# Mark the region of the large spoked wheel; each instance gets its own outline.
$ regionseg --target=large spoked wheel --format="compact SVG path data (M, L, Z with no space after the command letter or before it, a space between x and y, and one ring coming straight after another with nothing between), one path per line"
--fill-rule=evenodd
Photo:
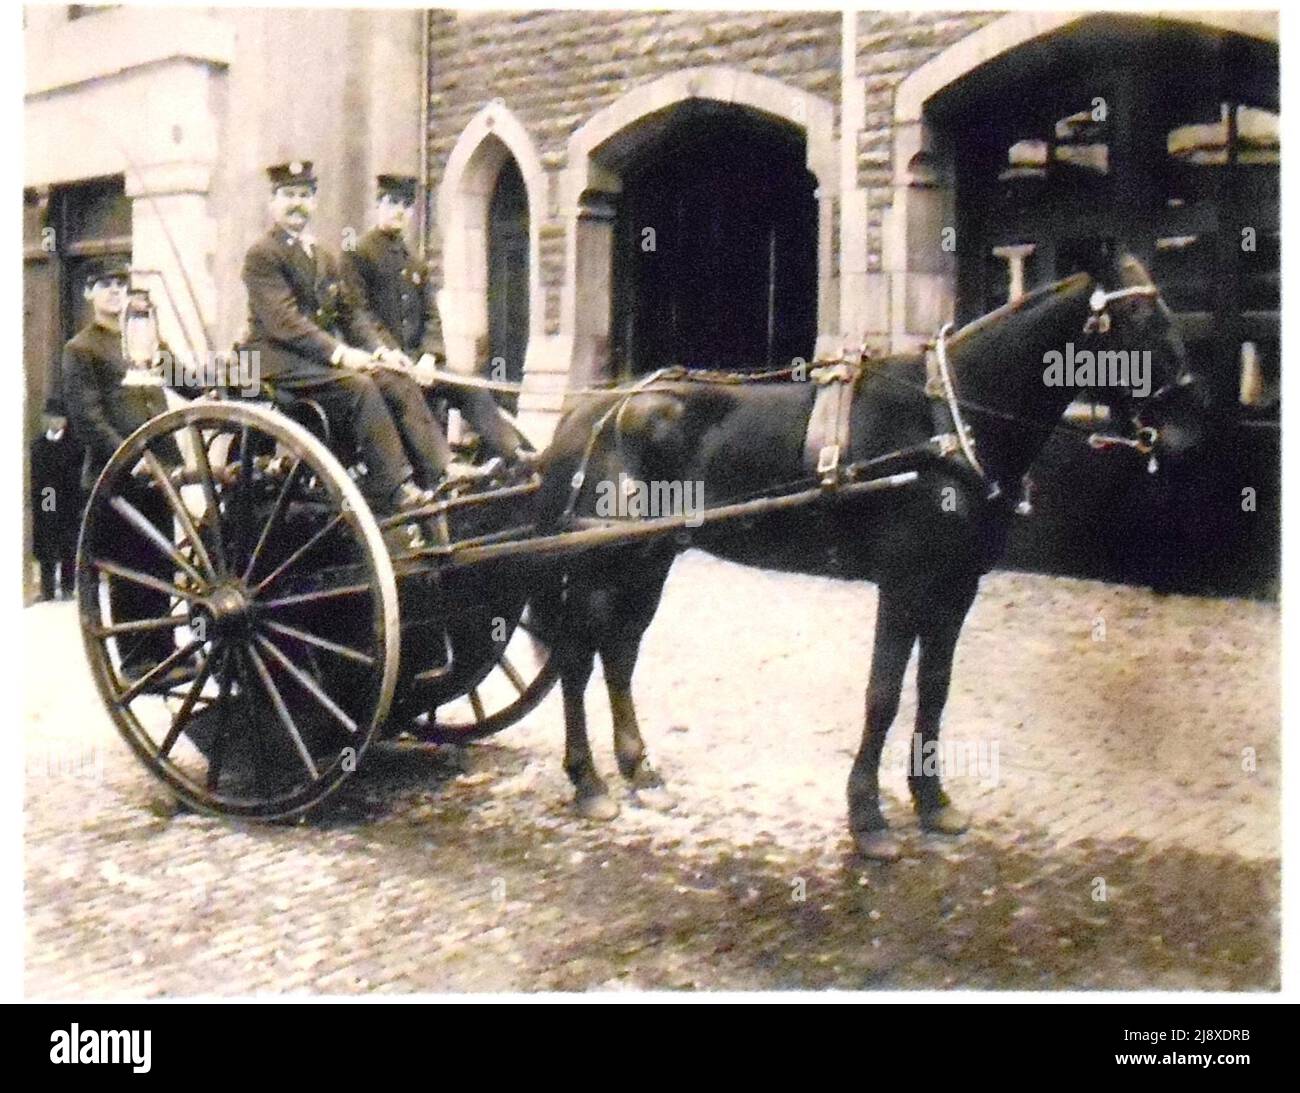
M398 599L393 568L379 527L349 474L320 441L281 413L258 406L200 401L157 417L129 437L101 473L87 505L76 562L83 641L98 689L118 730L151 771L193 808L225 816L270 820L296 815L319 803L354 771L391 707L400 658Z
M559 678L551 647L531 619L528 601L534 589L526 572L508 565L442 573L433 614L441 624L424 628L419 641L408 642L407 653L412 665L411 682L401 697L400 721L419 738L436 743L467 743L499 732L517 723L538 706ZM472 539L533 520L518 498L507 497L489 504L461 509L451 516L448 529L453 541ZM525 437L522 445L529 451L536 450ZM450 671L445 670L451 650Z
M440 743L466 743L497 733L524 718L546 697L559 676L550 646L535 632L524 604L491 594L488 587L478 606L465 609L449 621L447 636L453 651L453 669L449 676L412 691L420 710L413 729L423 739Z

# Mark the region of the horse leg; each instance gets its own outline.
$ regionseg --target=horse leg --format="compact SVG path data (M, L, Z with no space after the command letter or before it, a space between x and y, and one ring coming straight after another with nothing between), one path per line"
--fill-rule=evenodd
M601 646L600 652L608 693L613 723L615 749L620 772L631 788L634 801L641 806L663 811L671 809L677 803L665 786L662 778L649 762L639 726L631 691L631 681L639 650L641 634L622 636Z
M594 666L595 650L584 639L571 635L564 635L557 644L556 652L560 657L560 670L566 733L564 768L575 789L575 806L579 815L586 819L605 821L618 816L619 808L596 770L589 745L585 709L585 690Z
M948 697L955 647L967 612L974 598L975 586L974 581L969 588L921 627L917 682L918 703L913 742L909 764L909 786L922 829L952 836L963 833L968 827L968 817L952 805L942 786L938 766L938 743L942 713Z
M897 713L903 678L917 632L912 612L903 599L882 590L879 596L870 679L866 695L866 708L863 738L849 777L848 790L850 828L859 851L866 858L877 860L895 860L901 857L901 846L890 833L879 807L879 765L888 730Z

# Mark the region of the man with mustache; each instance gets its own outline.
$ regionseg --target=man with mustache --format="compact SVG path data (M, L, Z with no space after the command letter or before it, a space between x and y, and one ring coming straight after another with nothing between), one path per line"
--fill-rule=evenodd
M409 222L417 193L417 179L413 176L382 174L377 177L377 195L374 210L374 227L359 239L355 249L343 252L342 267L357 298L362 302L384 345L381 354L388 364L409 371L429 371L445 357L440 320L423 271L408 250L403 234ZM521 435L507 422L488 390L435 380L430 391L458 408L492 454L510 462L529 463L532 458ZM402 373L389 371L388 375L403 381Z
M313 241L307 229L316 204L317 178L309 161L296 161L270 167L272 229L247 252L242 272L250 307L249 336L242 347L257 353L262 377L280 389L319 402L332 425L357 447L368 471L361 485L370 503L381 515L420 506L431 496L413 480L417 471L430 489L442 479L446 466L446 443L416 384L385 392L376 381L374 351L383 347L380 338L342 277L335 257Z

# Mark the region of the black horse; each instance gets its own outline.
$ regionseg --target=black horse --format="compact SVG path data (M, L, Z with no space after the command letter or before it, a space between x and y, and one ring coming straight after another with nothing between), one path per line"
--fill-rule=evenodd
M1198 397L1182 375L1183 349L1171 316L1139 261L1105 256L1091 269L1046 286L964 327L945 340L954 392L973 439L978 475L964 455L919 461L915 481L738 522L699 527L691 541L711 553L756 566L874 581L879 595L864 733L848 782L849 823L861 854L886 861L901 854L879 808L878 766L914 644L920 643L916 728L921 744L936 747L957 639L980 582L1002 548L1022 478L1081 388L1068 380L1048 382L1049 353L1078 349L1149 352L1151 398L1132 400L1133 420L1160 429L1160 406L1178 407L1180 444L1186 442ZM586 396L563 417L544 459L539 530L559 530L594 514L615 483L702 483L705 506L777 493L809 480L802 464L806 429L815 395L811 382L718 383L657 382L629 397L625 390ZM611 819L619 809L592 763L583 694L599 652L612 711L618 765L638 804L671 808L672 797L647 759L630 690L641 637L654 616L680 541L659 539L592 552L545 578L531 606L535 623L554 642L561 675L566 726L565 768L576 789L576 808L585 818ZM851 462L926 444L937 432L923 353L891 357L869 367L851 403ZM930 764L908 777L922 828L951 835L965 831L968 819L950 802Z

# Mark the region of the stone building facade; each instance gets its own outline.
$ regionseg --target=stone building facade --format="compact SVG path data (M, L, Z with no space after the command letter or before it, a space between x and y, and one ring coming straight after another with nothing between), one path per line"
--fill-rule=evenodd
M378 171L419 171L424 14L418 11L45 5L24 8L24 351L26 440L36 434L62 345L88 317L80 283L86 262L108 254L131 262L137 286L150 290L169 346L196 355L231 347L246 322L246 301L240 278L243 254L267 225L265 166L298 157L315 160L322 184L316 231L331 244L361 227ZM25 539L30 540L30 513L25 514Z
M544 440L567 387L664 363L758 365L839 354L845 347L904 348L930 336L945 319L977 312L1069 265L1064 232L1121 235L1142 256L1183 258L1194 296L1224 279L1224 220L1261 229L1264 255L1243 275L1276 285L1276 207L1266 180L1249 211L1225 209L1218 181L1201 221L1163 225L1128 196L1132 179L1115 169L1116 188L1079 183L1078 156L1099 149L1118 168L1132 168L1167 136L1142 129L1143 96L1158 96L1179 79L1210 90L1185 108L1160 105L1168 130L1191 133L1191 160L1227 153L1227 104L1277 119L1277 25L1272 13L1164 13L1157 17L1044 12L352 11L253 9L28 8L25 197L31 204L27 245L29 407L33 410L67 302L40 232L61 189L117 179L100 236L80 249L125 248L155 286L169 340L201 349L229 347L246 313L239 259L265 223L261 169L274 158L315 158L323 184L317 234L328 243L362 227L375 171L420 171L427 177L427 203L415 242L429 257L454 366L482 370L500 362L526 383L520 411ZM1268 384L1276 355L1266 313L1278 310L1245 288L1228 302L1189 298L1185 309L1194 334L1254 342ZM1106 96L1123 115L1102 135L1043 132L1047 116ZM1277 162L1277 136L1266 120L1247 152ZM1053 228L1015 211L1055 187L1065 204L1039 201ZM1115 223L1096 216L1107 207L1132 215Z
M595 380L636 376L666 363L752 369L921 344L949 319L966 320L1068 270L1080 245L1103 237L1120 241L1146 261L1180 319L1195 358L1214 374L1219 399L1275 425L1280 372L1279 86L1275 13L814 12L148 9L26 8L24 331L29 430L37 426L49 363L77 320L76 264L98 253L125 253L153 288L168 341L198 350L230 347L247 311L238 269L245 249L265 227L263 167L276 159L313 158L323 183L317 235L334 247L364 225L372 177L379 170L421 173L427 196L412 241L430 262L452 366L521 382L520 423L538 443L548 440L567 390ZM1256 481L1275 473L1276 431L1266 431L1264 470L1245 471ZM1061 487L1065 502L1095 476Z
M358 228L372 195L375 172L419 170L423 12L246 8L148 8L117 5L28 7L23 14L27 77L24 99L24 274L29 426L38 419L51 359L82 318L77 271L82 260L104 252L130 259L140 285L151 290L168 344L196 352L230 347L247 319L240 272L244 252L267 225L265 166L293 158L314 159L323 183L315 230L335 246L346 228Z
M1135 198L1127 169L1155 158L1173 133L1213 127L1228 102L1277 116L1275 15L1195 13L1129 17L1046 12L431 12L428 83L429 256L438 284L452 362L466 369L500 361L501 323L526 323L522 412L530 427L545 437L567 387L598 378L635 374L678 353L698 355L679 364L731 363L730 346L751 345L745 325L762 326L763 308L732 306L731 296L767 294L767 325L811 323L805 354L824 358L858 346L898 349L917 345L949 318L976 313L1068 267L1072 217L1077 235L1118 236L1153 263L1192 233L1155 213L1155 191ZM672 215L696 232L725 231L711 246L727 250L728 201L745 207L750 236L771 228L771 261L764 279L760 254L732 252L710 273L708 251L672 234ZM754 183L766 154L783 164L782 141L797 148L809 185L777 165L768 180L809 212L791 218ZM1147 97L1158 98L1172 80L1205 85L1204 101L1160 113L1166 130L1143 129ZM1001 192L1056 187L1068 204L1046 231ZM500 178L522 179L512 230L527 242L510 265L493 244L512 224L497 218ZM684 316L707 328L710 313L689 309L701 294L713 301L721 335L663 340L661 330ZM1096 99L1116 111L1092 136L1060 128ZM811 275L782 274L785 240L803 230ZM1110 160L1080 182L1078 143ZM1210 307L1191 299L1189 323L1222 326ZM1266 234L1276 232L1276 210L1253 210ZM691 185L697 175L727 194L715 200ZM1212 252L1191 280L1218 277ZM1132 214L1128 222L1096 220L1107 207ZM1005 220L988 224L979 212L1006 204ZM656 256L645 257L645 228L657 228ZM1274 330L1246 331L1271 353ZM1220 204L1210 215L1222 221L1242 216ZM738 164L732 176L712 160L729 156ZM626 222L649 208L659 223ZM512 307L498 307L501 292L517 297ZM809 298L783 305L782 293Z

